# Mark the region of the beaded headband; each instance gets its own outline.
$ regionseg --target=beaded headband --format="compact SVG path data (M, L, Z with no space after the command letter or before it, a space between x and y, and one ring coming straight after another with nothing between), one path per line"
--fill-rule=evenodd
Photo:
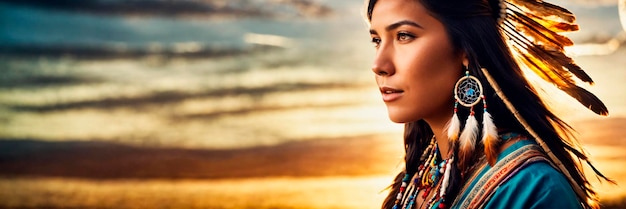
M577 31L579 26L574 23L576 17L565 8L539 0L489 0L494 15L503 34L509 45L514 56L519 63L527 67L544 80L548 81L577 100L587 108L600 115L608 115L608 108L593 94L577 85L574 76L585 83L593 84L593 80L570 57L565 54L564 47L573 45L572 40L558 33Z

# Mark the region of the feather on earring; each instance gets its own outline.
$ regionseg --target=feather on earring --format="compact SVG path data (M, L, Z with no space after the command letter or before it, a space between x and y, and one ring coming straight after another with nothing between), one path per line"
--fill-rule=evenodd
M459 137L460 127L460 121L457 114L458 110L458 100L455 99L454 110L453 116L447 126L447 131L448 137L451 143L452 144L456 144L457 141Z
M487 104L486 99L484 95L482 95L483 107L483 136L482 141L484 148L485 153L488 163L492 166L494 165L497 159L499 143L500 143L499 138L496 127L493 121L491 114L487 110Z

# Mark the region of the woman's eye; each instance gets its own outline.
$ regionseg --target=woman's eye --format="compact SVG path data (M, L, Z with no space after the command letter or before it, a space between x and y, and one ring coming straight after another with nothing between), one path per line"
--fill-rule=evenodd
M376 48L378 48L381 42L381 39L376 37L372 37L371 43L372 42Z
M409 33L403 32L399 32L397 36L397 40L400 41L409 41L415 38L415 36Z

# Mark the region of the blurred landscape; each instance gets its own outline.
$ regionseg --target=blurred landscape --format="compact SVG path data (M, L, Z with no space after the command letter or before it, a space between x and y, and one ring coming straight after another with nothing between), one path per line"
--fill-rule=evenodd
M386 194L384 190L400 167L403 155L402 126L389 121L369 68L374 53L361 12L363 1L299 0L174 1L158 0L135 1L101 0L78 1L60 0L0 0L0 208L378 208ZM608 208L624 208L626 193L626 137L620 132L626 129L626 50L617 3L560 2L573 11L582 30L570 35L580 47L571 49L577 61L597 83L586 87L605 102L611 112L609 117L595 116L571 99L545 88L555 103L568 105L556 111L578 131L579 137L598 168L620 185L596 184L595 177L590 176Z

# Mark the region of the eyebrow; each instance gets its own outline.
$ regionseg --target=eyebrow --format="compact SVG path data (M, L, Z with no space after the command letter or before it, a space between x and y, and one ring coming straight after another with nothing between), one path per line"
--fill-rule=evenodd
M423 29L423 27L417 23L412 21L407 20L404 20L397 22L387 26L385 29L386 31L390 31L399 28L400 26L407 25ZM377 32L375 30L371 29L370 32L370 34L377 34Z

